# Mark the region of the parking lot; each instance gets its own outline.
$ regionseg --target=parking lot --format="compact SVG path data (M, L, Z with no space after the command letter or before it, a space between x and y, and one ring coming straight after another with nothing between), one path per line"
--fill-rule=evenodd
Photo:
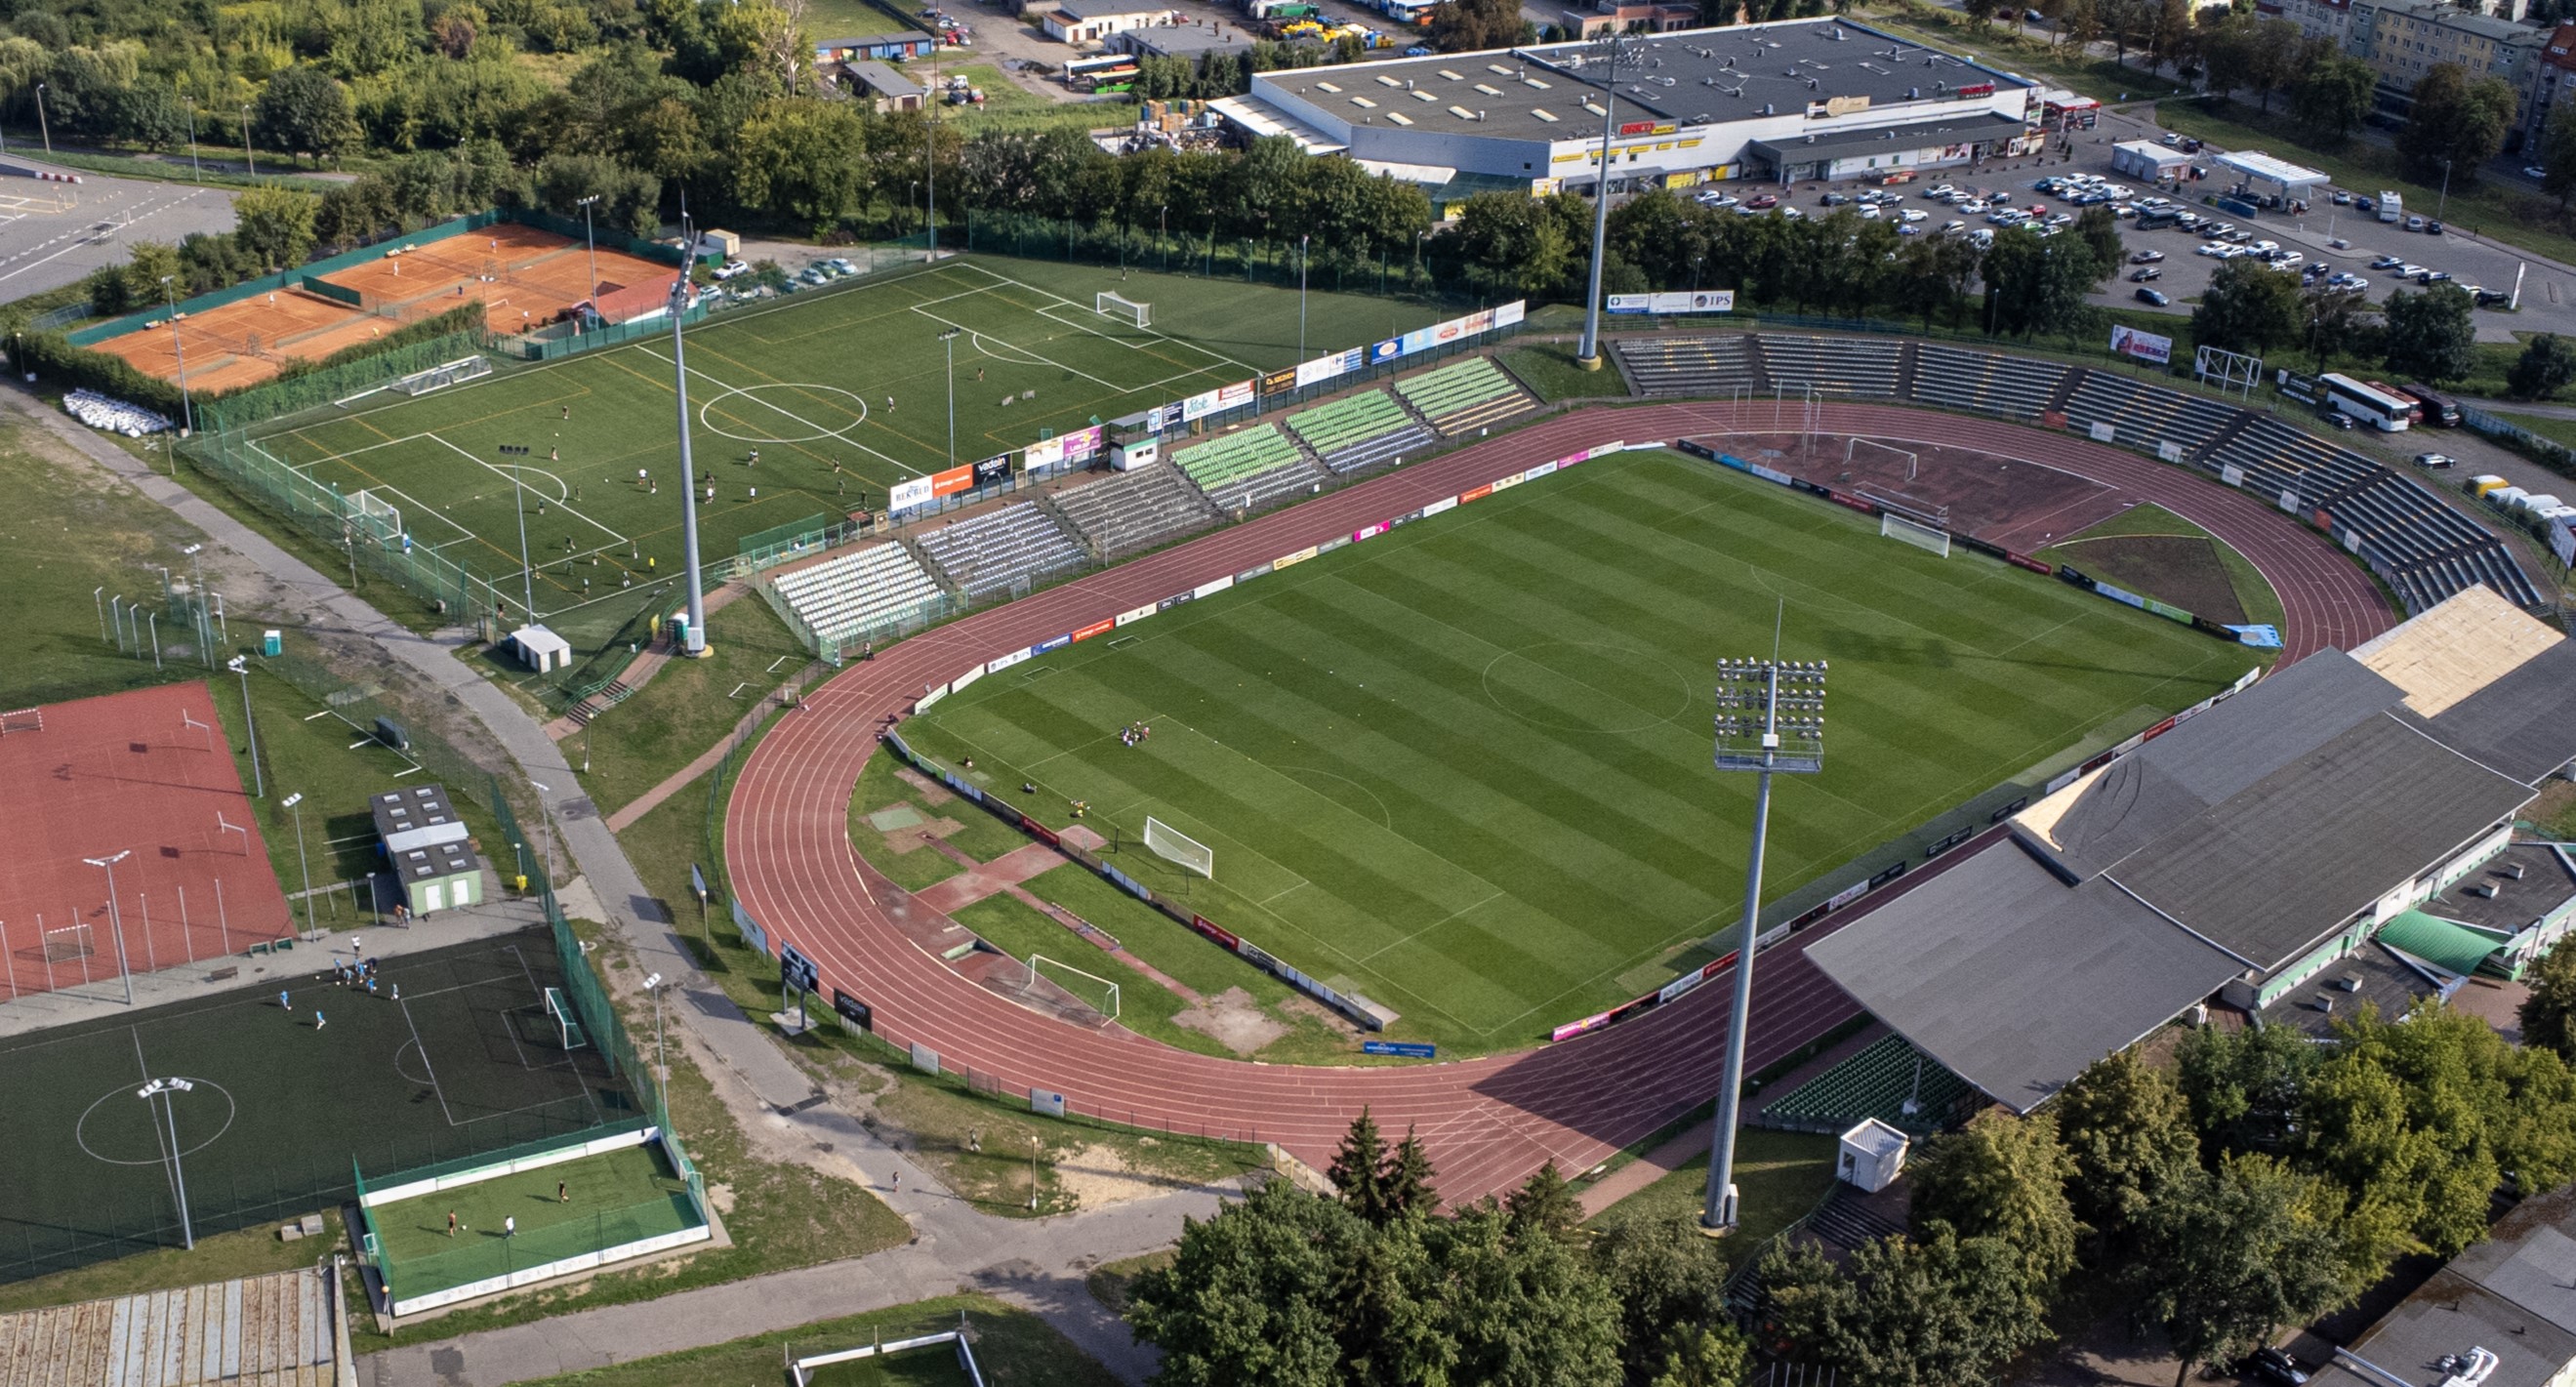
M99 266L124 262L131 242L140 239L175 244L191 233L226 232L234 226L230 190L84 174L79 185L0 175L0 300L13 299L76 282ZM0 162L11 167L53 168L12 154Z

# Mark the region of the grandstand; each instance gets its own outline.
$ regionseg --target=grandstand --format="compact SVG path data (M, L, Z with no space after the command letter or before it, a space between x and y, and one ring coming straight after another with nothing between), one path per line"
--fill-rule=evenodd
M1413 421L1385 391L1371 390L1292 415L1285 421L1288 429L1300 437L1332 473L1355 474L1391 462L1400 462L1403 454L1429 446L1435 439L1431 432Z
M1748 335L1696 339L1655 337L1624 338L1613 346L1632 385L1640 394L1725 397L1740 392L1768 394L1771 387L1760 357L1758 338Z
M1786 1130L1839 1133L1870 1117L1918 1135L1940 1130L1958 1117L1960 1108L1981 1103L1974 1088L1898 1035L1886 1035L1762 1108L1755 1125Z
M1221 508L1229 512L1254 509L1280 498L1312 490L1323 477L1299 451L1295 441L1272 424L1263 423L1174 452L1171 460Z
M774 603L824 647L838 646L918 624L934 614L944 597L937 585L900 543L873 545L798 568L780 570L766 585Z
M2069 370L2059 364L1923 343L1916 346L1914 397L1923 404L2021 419L2036 419L2050 410Z
M1478 355L1396 382L1395 391L1443 437L1455 437L1489 426L1537 407L1538 402L1489 359Z
M1773 385L1784 394L1815 394L1892 399L1900 394L1901 343L1893 339L1874 339L1765 335L1761 348Z
M2178 445L2187 459L2209 447L2243 413L2239 409L2201 396L2162 388L2121 373L2084 369L2064 407L2070 426L2086 432L2095 424L2109 424L2117 441L2152 452L2167 442Z
M1158 545L1216 524L1219 517L1179 469L1149 466L1055 493L1053 503L1075 525L1085 542L1105 561L1122 554Z
M1084 565L1088 558L1080 545L1036 502L1023 500L914 534L919 549L969 601L979 601L1056 572Z

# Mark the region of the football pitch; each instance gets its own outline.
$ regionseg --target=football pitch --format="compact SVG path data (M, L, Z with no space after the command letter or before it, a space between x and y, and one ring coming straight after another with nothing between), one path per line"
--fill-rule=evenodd
M366 1211L399 1300L470 1284L516 1270L618 1247L702 1223L684 1182L657 1141L617 1149L372 1207Z
M1782 779L1775 796L1765 894L1772 900L2069 751L2116 741L2241 676L2249 656L2207 636L1961 550L1947 559L1881 538L1875 521L1675 453L1618 454L1394 531L984 679L907 723L909 741L1054 824L1086 800L1088 825L1119 842L1117 865L1337 989L1356 990L1404 1014L1394 1033L1470 1050L1511 1047L1661 984L1712 955L1697 943L1738 918L1754 779L1711 768L1713 660L1770 653L1776 604L1785 603L1783 656L1831 661L1825 773ZM1149 813L1213 849L1213 880L1190 877L1137 844ZM1140 722L1152 735L1131 747L1120 733Z
M882 506L892 485L950 465L949 381L955 381L954 459L963 464L1294 362L1300 330L1296 291L1044 262L976 257L730 310L691 330L686 345L703 559L728 558L746 534ZM659 336L414 397L387 394L255 432L251 445L320 481L394 507L410 540L480 574L514 600L523 592L521 522L537 612L580 645L606 638L679 570L682 515L671 344ZM1314 352L1356 344L1436 319L1438 312L1363 296L1313 294L1306 329ZM1153 305L1151 328L1094 311L1095 292L1107 290Z

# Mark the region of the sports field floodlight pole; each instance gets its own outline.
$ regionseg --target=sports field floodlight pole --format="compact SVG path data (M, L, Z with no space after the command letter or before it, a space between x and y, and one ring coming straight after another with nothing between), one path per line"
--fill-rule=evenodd
M281 802L283 807L293 812L296 821L299 853L299 862L303 878L305 908L308 934L315 928L309 868L309 860L306 855L305 838L300 809L304 796L300 791L290 795Z
M50 143L49 124L47 120L43 98L46 87L46 83L38 83L35 88L35 100L40 120L40 131L43 137L44 148L49 159L52 154Z
M193 1091L193 1083L185 1078L151 1079L136 1095L145 1101L148 1109L151 1098L160 1097L167 1121L170 1143L168 1148L172 1184L182 1229L184 1250L193 1250L193 1231L185 1195L180 1146L175 1121L174 1094Z
M175 308L174 275L163 275L158 280L165 290L165 302L171 310L170 317L179 382L183 392L183 427L188 432L193 432L193 405L186 374L183 341L180 335ZM177 463L175 449L171 460L174 476Z
M107 857L83 860L86 864L103 868L107 872L111 927L118 955L120 975L124 983L126 1005L134 1005L134 992L121 927L121 911L116 899L113 866L130 855L131 848Z
M656 1024L657 1080L661 1098L662 1120L668 1122L667 1077L667 1065L662 1018L662 991L664 976L657 971L650 974L642 985L653 998Z
M1614 31L1593 46L1605 56L1607 71L1602 84L1604 106L1599 173L1595 189L1596 213L1588 281L1585 322L1576 364L1587 372L1600 370L1599 333L1607 210L1611 173L1611 143L1615 127L1616 79L1621 58L1619 34Z
M528 624L535 625L538 619L533 607L533 572L526 532L524 508L524 466L512 465L514 488L514 509L516 514L523 573L523 604Z
M1302 362L1306 359L1307 338L1307 305L1309 246L1310 235L1300 234L1300 332L1298 360Z
M679 273L673 282L668 312L672 323L681 487L683 558L687 626L684 649L692 659L706 654L703 584L700 566L700 541L691 442L686 368L683 340L683 322L689 299L691 278L699 242L691 236Z
M1737 1193L1732 1179L1754 960L1760 929L1759 910L1772 782L1775 773L1816 774L1823 765L1822 718L1827 667L1824 661L1783 662L1778 656L1778 635L1775 623L1775 651L1770 659L1722 659L1719 664L1714 765L1721 771L1754 771L1758 776L1742 919L1736 950L1732 1004L1701 1230L1711 1236L1723 1236L1738 1225Z
M595 237L592 221L592 207L600 201L600 195L594 194L578 199L577 204L584 212L586 245L588 256L589 278L589 289L586 297L590 300L593 320L600 320L596 302L599 282L596 269Z
M938 334L946 353L948 433L947 466L952 470L955 466L955 419L954 400L955 382L953 352L953 341L961 335L962 329L951 327Z
M249 735L250 755L254 770L254 798L264 798L264 776L261 770L256 735L256 729L247 682L248 661L246 657L237 655L228 660L227 667L240 677L246 727Z

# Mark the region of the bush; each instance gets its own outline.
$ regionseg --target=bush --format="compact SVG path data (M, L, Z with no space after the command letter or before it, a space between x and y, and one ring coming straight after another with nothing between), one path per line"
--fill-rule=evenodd
M90 389L178 419L182 410L182 393L175 384L146 375L121 358L73 346L61 332L36 332L15 340L13 361L21 371L34 373L39 384L49 390Z

